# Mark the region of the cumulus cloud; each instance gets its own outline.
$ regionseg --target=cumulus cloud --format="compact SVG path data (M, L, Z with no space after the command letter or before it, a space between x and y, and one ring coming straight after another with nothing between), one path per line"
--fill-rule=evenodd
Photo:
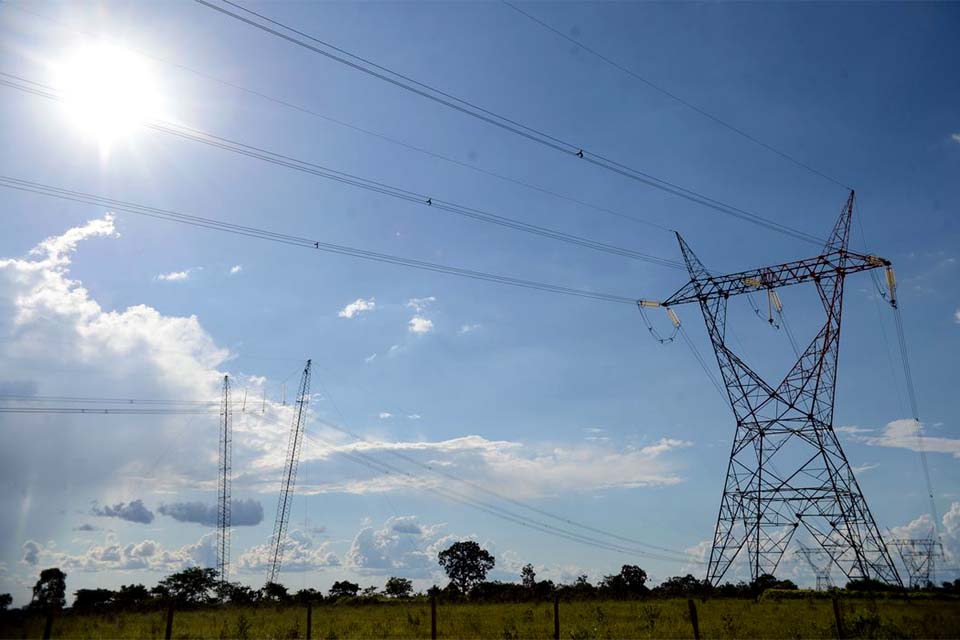
M380 527L365 526L357 533L345 558L345 566L363 574L392 575L413 578L426 578L438 573L437 558L438 552L459 538L444 532L444 525L421 525L414 516L397 516L389 519Z
M376 305L375 298L372 297L368 299L359 298L348 304L337 313L339 317L349 319L362 314L376 309Z
M190 268L185 270L156 275L154 280L168 282L178 282L185 281L191 278L193 273L200 269L198 268Z
M109 505L101 507L95 505L92 509L91 514L104 517L115 517L126 521L144 524L150 524L154 519L154 514L143 503L141 499L137 499L128 503L121 502L114 505Z
M416 334L425 334L431 332L434 328L434 324L432 320L421 316L415 316L409 320L408 325L409 331Z
M956 458L960 458L960 439L928 436L924 434L924 427L914 419L899 419L888 423L879 436L861 436L859 439L869 445L876 446L909 449L907 450L945 453L951 454Z
M229 275L234 275L238 274L243 271L243 266L239 264L232 266L229 271Z
M329 542L318 540L322 529L300 530L289 531L283 550L283 568L285 572L305 572L340 566L340 559L329 547ZM239 571L258 573L265 571L272 564L273 554L273 546L267 542L247 549L237 560L236 565Z
M207 504L197 501L192 502L176 502L161 505L157 510L160 514L168 516L180 522L196 523L208 526L216 526L218 522L218 504ZM231 526L255 526L262 522L264 513L262 505L258 500L250 499L234 499L231 503Z
M34 565L41 561L46 566L57 566L62 569L83 571L83 572L143 570L166 572L178 571L192 566L213 567L216 563L216 534L213 532L203 535L196 543L187 544L177 548L165 549L159 542L149 539L134 543L120 544L112 534L108 534L102 544L92 544L85 551L75 554L60 551L53 545L37 545Z

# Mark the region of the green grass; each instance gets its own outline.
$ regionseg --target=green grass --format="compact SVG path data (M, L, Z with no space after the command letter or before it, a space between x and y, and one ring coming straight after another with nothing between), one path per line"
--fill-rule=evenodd
M758 603L748 600L716 599L696 603L702 638L836 638L831 600L822 598L799 598L786 600L765 599ZM560 602L562 639L654 638L691 638L692 632L686 599L669 600ZM841 602L847 638L953 638L960 634L960 608L956 599L890 599L844 598ZM430 638L430 610L428 601L419 599L403 602L353 606L321 605L313 608L313 639L383 638ZM172 636L179 639L219 638L286 639L306 638L306 610L293 605L177 611ZM551 639L553 631L553 603L487 604L442 604L438 604L438 636L444 638ZM165 612L89 615L61 614L54 623L53 637L163 639L165 628ZM42 638L44 621L41 616L18 619L10 615L0 622L2 638Z

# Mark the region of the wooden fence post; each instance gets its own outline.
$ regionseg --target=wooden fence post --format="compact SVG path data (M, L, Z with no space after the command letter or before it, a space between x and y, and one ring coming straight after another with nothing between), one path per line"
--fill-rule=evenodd
M165 640L170 640L172 636L173 623L174 615L174 605L172 601L168 606L166 623L165 636Z
M431 593L430 599L431 607L431 640L436 640L437 638L436 604L436 595L435 590Z
M835 618L837 637L839 640L843 640L844 636L843 622L839 602L837 597L833 595L832 602L833 610Z
M51 638L53 621L54 615L54 609L52 606L48 608L43 635L43 640L48 640Z
M308 601L307 606L306 633L306 640L312 640L312 603Z
M560 629L559 606L559 595L555 594L554 599L554 629L553 640L560 640Z
M688 598L688 604L689 612L695 640L700 640L700 633L699 629L698 620L697 610L694 602L692 598Z

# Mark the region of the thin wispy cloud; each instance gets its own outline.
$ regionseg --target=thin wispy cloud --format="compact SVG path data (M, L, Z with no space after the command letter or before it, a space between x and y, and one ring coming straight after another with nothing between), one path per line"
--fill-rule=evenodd
M393 418L393 414L389 412L383 411L379 413L379 417L381 420Z
M376 309L376 305L375 298L372 297L368 299L359 298L348 304L338 312L338 317L350 319L358 316L364 313L372 311Z
M190 279L199 268L188 268L188 269L155 275L155 281L168 282L182 282Z
M464 324L459 328L458 333L460 335L464 335L468 333L474 332L482 327L482 325L478 323L472 324Z
M959 145L960 143L960 133L953 133L951 137L953 141L958 143Z

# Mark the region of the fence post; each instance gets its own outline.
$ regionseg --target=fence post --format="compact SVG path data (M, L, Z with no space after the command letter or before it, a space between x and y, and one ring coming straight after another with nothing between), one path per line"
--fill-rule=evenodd
M560 629L559 606L559 595L555 594L554 599L554 629L553 640L560 640Z
M688 604L689 612L695 640L700 640L700 633L699 629L698 620L697 610L694 602L692 598L688 598Z
M312 636L312 603L308 601L307 606L306 631L306 640L311 640Z
M54 615L54 609L52 606L48 608L43 635L43 640L48 640L51 638L53 621Z
M839 602L837 596L832 596L832 603L836 626L837 636L838 640L843 640L844 636L843 623Z
M170 640L172 636L172 632L174 615L174 605L172 601L168 606L166 623L165 636L165 640Z
M430 594L431 614L431 640L437 640L436 608L436 594L434 589Z

